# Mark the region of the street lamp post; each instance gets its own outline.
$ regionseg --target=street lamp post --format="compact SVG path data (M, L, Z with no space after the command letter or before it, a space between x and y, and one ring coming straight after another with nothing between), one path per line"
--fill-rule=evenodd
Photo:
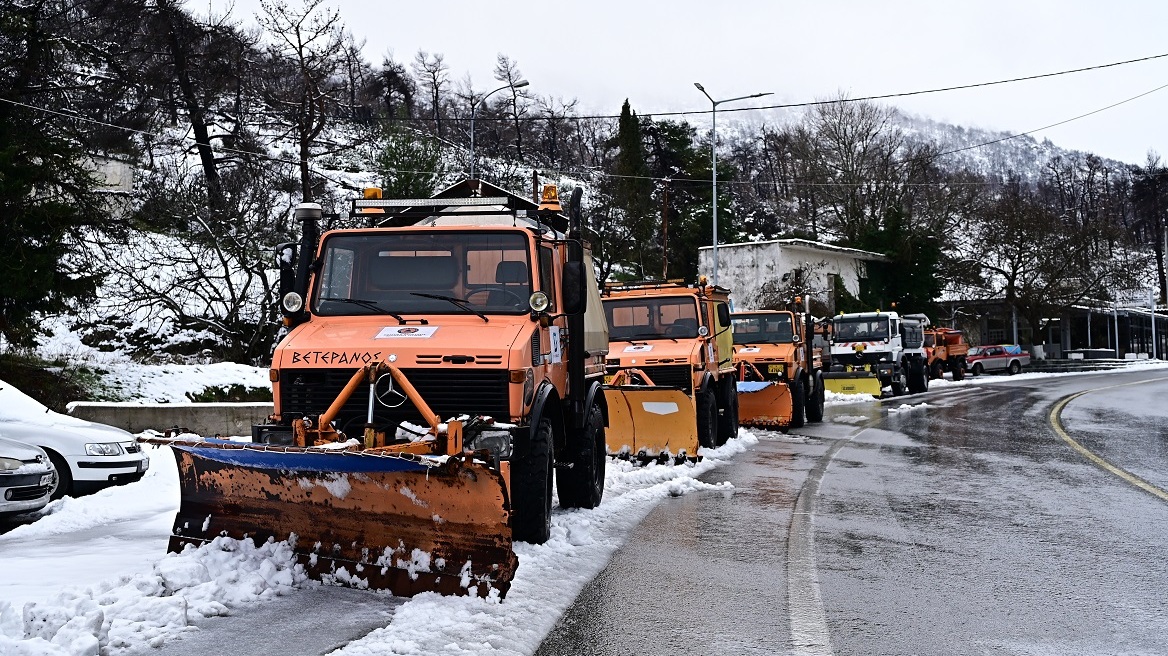
M474 180L476 159L475 148L475 130L474 125L477 106L484 101L490 96L499 91L510 88L515 89L525 87L529 85L528 80L521 80L511 84L502 86L487 93L475 101L473 94L471 96L472 101L470 119L470 173L469 178Z
M717 190L716 157L716 109L718 105L729 102L772 95L772 92L757 93L744 96L720 100L714 100L707 92L701 84L694 82L695 87L705 95L712 102L712 121L711 140L712 162L712 216L713 230L712 253L713 259L712 282L716 287L718 283L718 256L717 252L718 240L717 207L718 203Z

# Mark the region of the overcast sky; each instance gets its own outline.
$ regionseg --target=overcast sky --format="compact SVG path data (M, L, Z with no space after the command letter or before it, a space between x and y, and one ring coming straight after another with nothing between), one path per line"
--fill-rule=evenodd
M861 97L1003 80L1168 54L1168 3L1157 0L985 0L963 3L946 0L897 1L725 0L716 3L685 0L613 0L526 2L521 0L402 2L367 0L329 0L356 36L365 39L368 59L379 64L387 53L407 65L419 49L444 55L454 81L469 75L476 92L497 88L491 72L499 52L515 60L534 94L578 100L581 113L615 114L626 97L638 113L710 109L710 103L692 84L700 81L716 100L769 91L765 104L808 102L844 94ZM1025 132L1087 114L1168 85L1168 58L1051 78L883 101L913 114L960 125L1014 133ZM1168 155L1168 92L1166 88L1104 111L1034 134L1064 147L1084 150L1131 163L1142 163L1150 149ZM259 0L234 0L233 15L248 23L259 8ZM230 0L191 0L190 10L207 4L221 14ZM742 112L726 119L768 120L764 112ZM761 101L719 105L721 110ZM694 116L690 121L706 124L709 116Z

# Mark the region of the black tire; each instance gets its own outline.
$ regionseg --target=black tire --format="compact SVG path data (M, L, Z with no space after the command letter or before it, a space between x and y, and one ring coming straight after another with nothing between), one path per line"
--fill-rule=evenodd
M716 403L712 392L698 394L696 414L698 438L700 446L711 449L717 447L718 419Z
M825 389L821 373L817 372L811 379L812 382L806 407L805 413L807 422L818 423L822 421L824 413L825 395Z
M735 382L728 377L722 381L723 391L721 395L723 403L721 410L718 416L718 423L717 442L718 446L725 444L729 439L737 436L739 425L737 390Z
M56 500L68 495L73 496L73 478L67 462L64 458L55 452L45 449L53 465L57 472L56 482L50 497L51 500Z
M527 438L517 440L512 460L512 517L513 539L534 544L542 544L550 538L550 524L554 462L552 423L548 418L543 418L528 434Z
M894 375L890 386L894 397L902 396L906 393L907 379L902 368L900 372Z
M791 383L792 411L792 416L790 424L790 428L800 428L804 426L805 422L806 400L806 395L804 383L802 377L796 377Z
M605 446L605 430L601 408L594 403L587 413L584 427L574 444L570 443L568 449L571 454L570 467L557 469L556 475L560 506L566 508L595 508L600 504L603 494L607 456Z
M1021 367L1020 363L1016 360L1010 362L1008 369L1009 375L1015 375L1021 372Z
M942 362L939 360L933 363L929 369L931 379L939 379L943 378L944 368Z
M929 379L925 363L918 360L913 360L909 365L909 370L908 391L912 394L917 394L926 392L928 388L928 383Z
M952 379L955 381L960 381L964 379L965 375L964 366L964 361L958 360L952 363Z
M984 367L979 363L975 363L971 370L971 376L976 377L984 373Z

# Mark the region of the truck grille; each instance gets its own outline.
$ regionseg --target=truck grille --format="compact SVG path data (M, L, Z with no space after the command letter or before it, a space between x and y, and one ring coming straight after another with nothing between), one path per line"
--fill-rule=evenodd
M487 415L505 421L510 419L508 376L507 370L459 369L403 369L404 373L423 399L443 421L460 414ZM281 413L285 418L323 413L341 392L356 370L341 369L284 369L280 374ZM353 436L359 433L365 422L368 400L368 386L362 386L345 404L334 423L339 430ZM375 424L381 427L406 421L422 425L426 424L419 413L408 400L395 409L375 404Z
M658 385L679 387L689 392L692 385L692 370L690 364L678 365L646 366L641 369Z

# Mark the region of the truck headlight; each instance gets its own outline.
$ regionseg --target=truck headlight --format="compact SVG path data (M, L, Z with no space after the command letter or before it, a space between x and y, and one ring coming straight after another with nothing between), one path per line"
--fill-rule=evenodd
M91 443L85 445L85 451L87 455L94 456L117 456L122 454L122 449L120 445L116 443Z
M506 431L484 431L477 436L471 443L471 448L476 451L481 450L487 450L491 455L504 459L510 458L512 454L512 446L510 433Z
M543 312L550 306L550 300L547 294L541 291L533 292L529 299L529 305L534 312Z
M304 306L304 301L300 294L296 292L290 292L285 294L282 300L282 307L287 313L294 314L300 312Z

